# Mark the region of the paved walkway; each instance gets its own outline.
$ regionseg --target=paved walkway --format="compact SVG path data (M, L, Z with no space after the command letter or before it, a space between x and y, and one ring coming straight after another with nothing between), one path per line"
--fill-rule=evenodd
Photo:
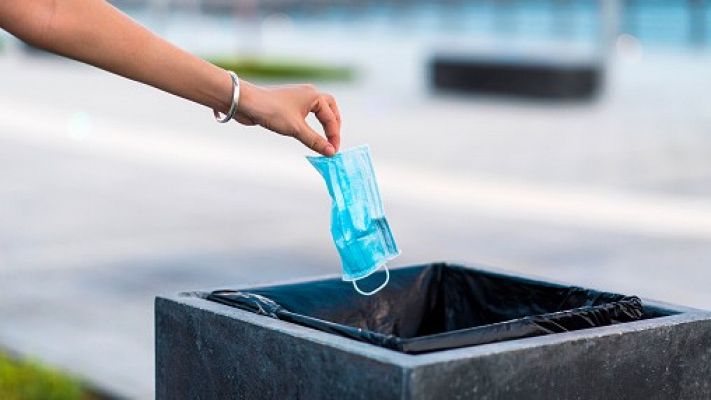
M0 59L0 74L5 77L0 98L0 315L0 344L68 369L96 383L131 398L152 398L153 383L152 300L157 293L338 272L339 266L328 232L328 200L319 177L304 160L301 146L251 128L217 126L210 119L210 113L147 88L74 64L51 59ZM708 266L711 262L711 115L701 110L709 103L711 76L694 74L709 64L686 60L687 76L676 76L673 87L662 74L667 68L620 66L611 77L614 88L605 102L560 107L503 101L436 98L373 89L367 81L355 87L332 86L343 111L345 146L369 143L374 153L386 207L403 253L396 265L445 259L484 263L565 281L711 309Z

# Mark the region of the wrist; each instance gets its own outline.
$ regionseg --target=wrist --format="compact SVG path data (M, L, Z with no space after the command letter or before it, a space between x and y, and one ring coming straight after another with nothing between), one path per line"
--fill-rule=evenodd
M216 67L214 70L215 71L213 88L211 93L212 101L209 107L223 114L228 113L232 103L233 97L233 85L231 77L225 70Z
M235 118L236 114L237 107L239 103L241 91L240 88L240 81L238 75L232 71L228 70L226 71L230 78L231 84L231 99L230 105L226 113L221 113L217 108L213 108L213 114L215 118L218 123L225 123Z
M237 114L248 114L249 110L253 108L252 106L259 88L258 86L252 84L246 80L240 79L240 101L237 107Z

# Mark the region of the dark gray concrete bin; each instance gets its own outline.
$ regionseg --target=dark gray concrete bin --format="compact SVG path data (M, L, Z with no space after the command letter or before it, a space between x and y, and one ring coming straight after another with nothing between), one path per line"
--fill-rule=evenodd
M156 329L156 399L507 399L711 399L711 313L643 299L646 319L622 324L415 355L405 354L206 300L209 290L156 298L155 307Z

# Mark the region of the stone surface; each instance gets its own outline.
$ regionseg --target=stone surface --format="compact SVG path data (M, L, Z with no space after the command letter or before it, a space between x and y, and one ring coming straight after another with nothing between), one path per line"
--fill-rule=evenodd
M443 399L471 398L482 399L607 399L616 398L639 399L699 399L711 396L711 313L645 300L645 312L664 316L624 324L418 355L408 355L208 301L203 298L207 291L156 298L156 399L190 398L209 399Z

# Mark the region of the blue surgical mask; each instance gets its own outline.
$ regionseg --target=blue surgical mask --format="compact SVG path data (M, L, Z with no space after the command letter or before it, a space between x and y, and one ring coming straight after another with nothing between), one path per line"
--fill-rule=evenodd
M368 146L363 145L339 153L331 157L306 157L323 177L332 200L331 223L331 234L342 261L343 281L352 281L355 290L364 295L374 294L386 286L390 277L386 263L400 254L385 216ZM381 267L385 267L385 282L371 292L364 292L357 286L357 281L367 277L377 271Z

